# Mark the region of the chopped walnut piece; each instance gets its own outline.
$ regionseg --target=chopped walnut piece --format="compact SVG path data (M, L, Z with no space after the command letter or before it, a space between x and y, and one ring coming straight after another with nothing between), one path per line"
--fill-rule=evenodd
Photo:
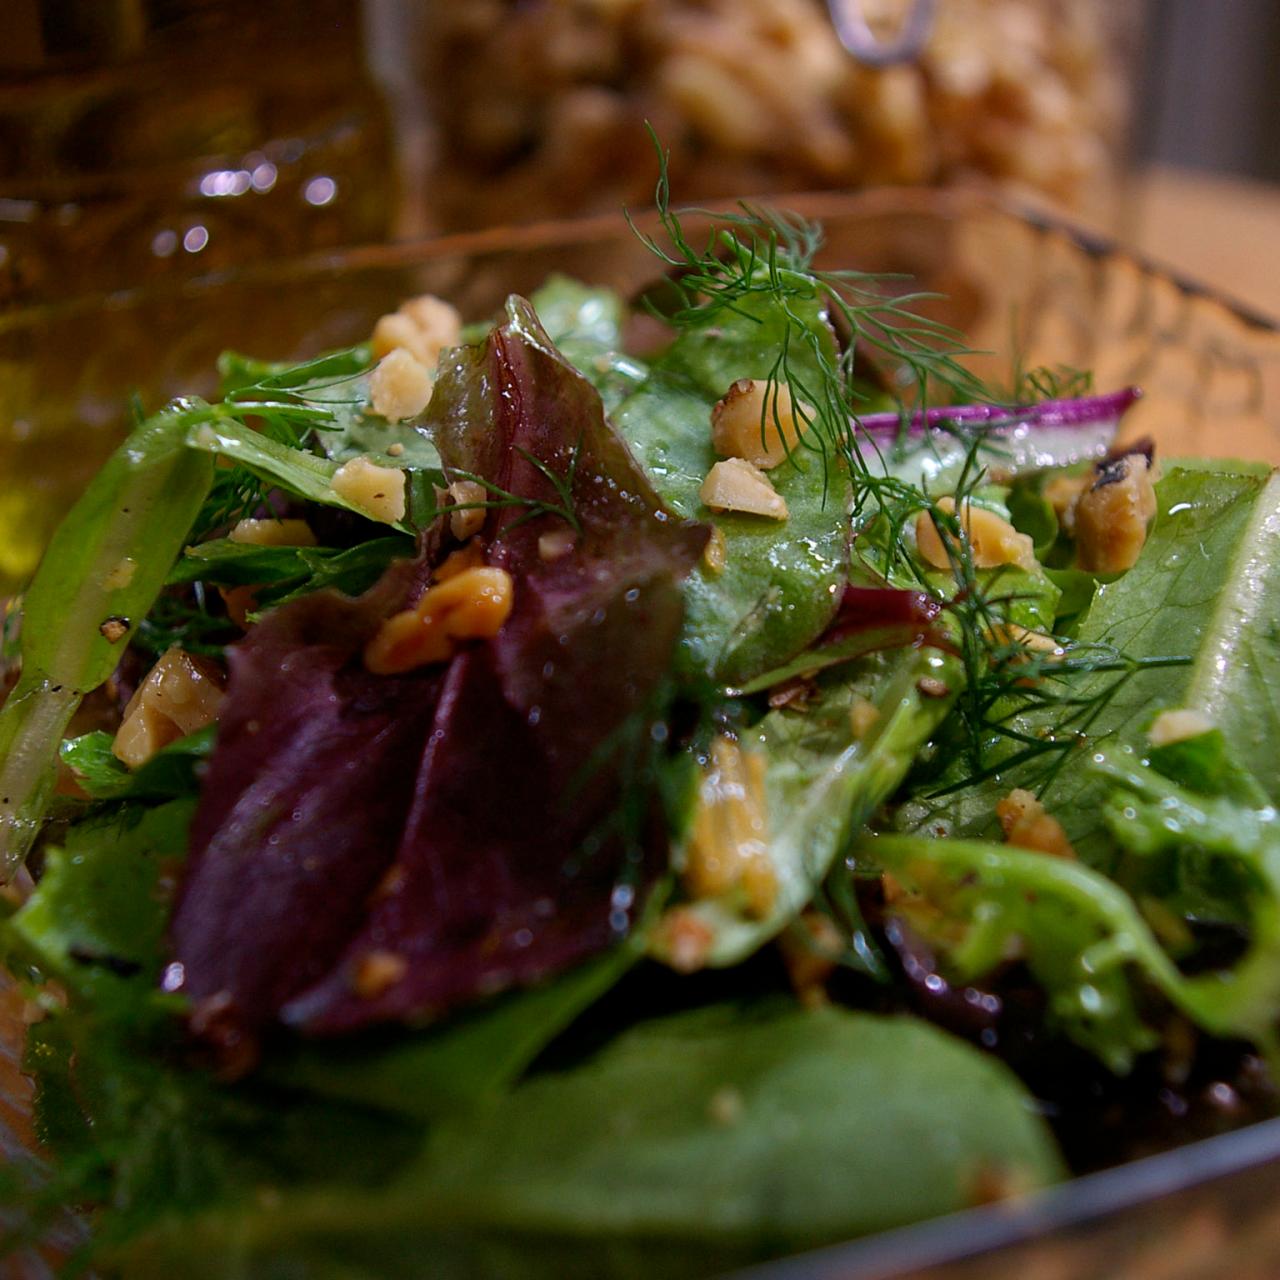
M551 562L562 558L573 551L576 539L573 530L566 528L549 531L540 535L538 541L539 558L545 562Z
M228 536L231 541L241 544L268 547L312 547L317 545L317 539L304 519L245 518L240 520L230 531Z
M960 526L969 547L975 567L984 569L1013 564L1032 571L1036 568L1033 539L1029 536L1018 532L1011 523L994 512L965 501L960 510ZM916 541L920 554L927 563L936 568L947 569L951 564L950 554L929 511L921 511L916 520ZM957 509L954 497L942 497L937 504L938 510L954 515Z
M936 699L948 697L952 691L945 681L933 676L924 676L916 681L916 689L923 696Z
M407 972L408 966L404 957L390 951L376 950L363 955L355 966L351 978L352 987L356 994L365 999L374 999L403 979Z
M694 900L740 894L748 914L761 919L772 908L777 892L776 874L769 856L764 756L757 752L744 752L734 740L720 734L713 741L700 786L691 829L683 877L684 886Z
M116 644L127 635L130 625L128 619L120 616L112 616L107 618L99 625L99 633L112 644Z
M449 519L451 532L458 541L465 541L477 534L483 526L487 515L487 509L473 504L486 502L489 492L478 481L460 480L448 485L448 494L456 508L451 510Z
M712 439L715 451L723 457L743 459L764 470L779 466L799 444L801 431L790 390L785 384L744 378L733 383L711 412ZM810 406L801 404L801 415L811 419L814 412Z
M504 569L493 567L466 568L428 588L415 607L390 617L364 649L365 668L376 674L398 674L426 665L447 661L453 654L459 640L495 636L509 616L513 605L513 581Z
M1169 745L1208 733L1215 728L1214 724L1200 712L1190 709L1175 709L1162 712L1156 717L1148 731L1148 739L1153 747L1160 747Z
M345 462L332 477L331 486L334 493L375 520L393 524L403 519L406 511L406 473L400 469L378 466L362 455Z
M391 424L418 417L427 407L433 391L433 381L430 369L411 352L402 348L398 348L388 353L377 365L370 377L369 386L371 409Z
M1007 842L1020 848L1066 858L1075 858L1076 854L1063 828L1057 819L1047 813L1038 798L1031 792L1021 789L1015 789L996 804L996 812Z
M722 573L727 563L727 543L723 531L716 525L712 524L709 538L703 552L703 561L708 571L715 575Z
M1075 504L1075 532L1080 567L1094 573L1117 573L1126 571L1135 564L1145 544L1148 527L1157 510L1152 465L1143 453L1132 453L1102 461L1095 467L1091 485Z
M1077 475L1063 474L1055 474L1045 483L1042 493L1043 498L1052 506L1062 528L1070 536L1074 537L1075 521L1075 507L1078 500L1088 488L1092 478L1092 471Z
M126 707L112 747L113 754L130 768L137 768L163 747L211 723L216 719L222 698L222 675L214 664L175 647L166 651L141 683Z
M700 490L700 499L714 511L725 511L762 516L778 520L787 520L788 509L785 501L762 471L751 463L741 458L731 458L716 463L710 470Z
M396 350L405 350L431 373L436 369L442 350L459 344L461 332L461 318L455 307L430 294L405 301L395 313L382 316L375 325L372 340L374 356L381 358Z

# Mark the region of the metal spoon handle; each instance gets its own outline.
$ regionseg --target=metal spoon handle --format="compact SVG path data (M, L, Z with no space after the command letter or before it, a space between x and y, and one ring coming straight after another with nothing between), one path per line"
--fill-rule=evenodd
M884 67L914 60L922 50L931 30L937 0L916 0L895 39L883 42L877 38L866 21L861 0L828 0L828 6L839 38L848 52L865 64L874 67Z

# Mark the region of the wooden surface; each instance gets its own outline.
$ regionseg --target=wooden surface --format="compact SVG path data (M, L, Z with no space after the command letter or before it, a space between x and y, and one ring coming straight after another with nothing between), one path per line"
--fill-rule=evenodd
M1280 320L1280 187L1188 170L1154 169L1135 179L1121 234L1143 251L1268 316Z
M1271 320L1280 321L1280 187L1192 170L1154 169L1134 177L1122 205L1118 236L1144 254ZM1254 421L1233 426L1230 440L1198 441L1194 451L1257 458L1280 464L1280 341L1268 344L1270 354L1259 361L1258 372L1262 411ZM1170 442L1175 451L1186 444L1180 440Z

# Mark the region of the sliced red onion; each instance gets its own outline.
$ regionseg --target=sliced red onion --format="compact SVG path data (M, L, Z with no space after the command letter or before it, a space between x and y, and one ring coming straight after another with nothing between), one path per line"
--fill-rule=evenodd
M871 437L882 452L889 472L913 479L922 471L931 480L963 457L969 443L960 435L954 436L944 428L986 426L990 450L989 464L1014 473L1088 461L1105 456L1117 433L1122 416L1141 394L1137 387L1129 387L1107 395L1043 401L1033 405L1012 407L984 404L936 407L913 413L905 430L906 457L891 458L887 450L902 433L902 416L891 412L868 414L856 419L862 433Z

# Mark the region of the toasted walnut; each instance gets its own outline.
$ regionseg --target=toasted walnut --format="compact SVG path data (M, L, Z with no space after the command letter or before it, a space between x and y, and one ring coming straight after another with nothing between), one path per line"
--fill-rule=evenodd
M723 457L743 459L762 469L771 469L781 464L799 443L801 430L789 388L784 384L762 380L741 379L732 384L724 396L713 408L711 418L713 445L716 452ZM801 415L811 419L814 412L811 407L801 404Z
M807 1005L821 1004L825 995L824 984L837 967L846 950L846 941L830 917L811 909L805 911L779 938L779 948L793 988L800 1000Z
M503 569L492 567L467 568L428 588L415 607L390 617L364 649L365 668L376 674L397 674L450 659L459 640L494 636L506 621L513 606L513 584L510 575Z
M788 512L786 501L776 491L766 475L750 462L739 458L731 458L716 463L709 472L700 490L700 498L712 511L728 511L762 516L778 520L787 520Z
M263 519L247 518L239 521L230 531L228 536L231 541L242 544L269 547L311 547L317 545L317 540L304 519Z
M540 535L538 541L539 558L545 562L551 562L562 558L573 551L576 541L575 533L569 527L549 531Z
M396 423L419 416L429 403L433 388L433 380L429 368L408 350L397 348L383 357L371 375L369 384L371 409L390 423Z
M1047 813L1038 798L1031 792L1021 789L1015 789L996 804L996 812L1007 842L1020 848L1066 858L1075 858L1075 852L1063 828L1057 819Z
M1143 453L1133 453L1120 457L1107 459L1096 466L1091 486L1078 500L1075 507L1075 532L1080 567L1095 573L1125 572L1135 564L1145 544L1148 526L1157 508L1151 464Z
M1173 709L1161 713L1156 717L1148 731L1148 739L1153 747L1160 747L1169 745L1208 733L1214 729L1213 723L1200 712L1190 709Z
M436 568L433 573L434 581L441 582L458 575L467 570L482 567L484 563L484 551L478 543L472 542L450 553Z
M126 707L112 747L113 754L130 768L136 768L166 745L213 722L216 718L223 695L221 674L212 663L175 647L164 653L140 685Z
M108 590L121 590L129 586L132 581L137 569L137 561L131 557L123 557L106 576L103 581L104 588Z
M678 972L691 973L704 967L715 940L714 932L708 923L699 918L695 911L687 907L675 907L665 913L655 928L652 946L656 955Z
M480 531L484 524L487 513L485 508L471 505L487 501L488 493L483 485L476 481L462 480L451 483L448 488L448 494L457 508L450 513L450 529L454 537L460 541L465 541Z
M716 898L738 893L743 899L747 914L760 919L771 910L777 891L776 875L769 856L763 755L744 751L731 739L719 734L714 741L699 790L683 875L684 885L693 899Z
M338 469L331 482L333 492L374 519L387 523L396 523L403 519L406 511L406 478L403 470L375 465L366 457L361 456L350 460Z
M459 344L461 336L461 316L454 306L434 295L424 294L408 300L400 305L399 313L408 317L416 326L427 351L427 358L424 362L433 370L437 365L442 351Z
M374 356L381 360L395 350L407 351L426 366L427 349L415 323L406 315L395 313L381 316L375 325L370 345Z
M396 350L405 350L424 366L429 373L434 372L442 350L457 345L460 340L461 320L459 313L451 305L432 295L423 295L403 303L396 313L382 316L375 325L371 343L374 355L381 359Z
M112 644L116 644L128 634L130 624L128 619L122 616L112 615L103 620L98 629L100 634Z
M367 953L356 963L351 976L351 985L356 994L365 999L374 999L404 978L408 969L407 962L403 956L385 950L375 950Z
M861 696L855 696L850 707L850 726L853 737L857 740L863 739L871 730L880 719L880 711L872 702Z
M1044 485L1042 496L1052 507L1064 531L1070 536L1074 536L1076 503L1090 485L1092 480L1092 471L1080 475L1058 474L1051 477Z
M975 567L986 569L1009 564L1032 570L1036 567L1033 542L1030 536L1018 532L1011 523L989 510L965 501L960 512L960 527L969 546ZM920 554L927 563L937 568L948 569L951 563L946 546L929 512L923 510L916 519L916 540ZM954 515L957 509L953 497L943 497L936 504L940 511Z
M723 532L717 525L711 525L711 532L703 552L703 561L710 573L717 575L722 573L727 563L728 555L727 541Z

